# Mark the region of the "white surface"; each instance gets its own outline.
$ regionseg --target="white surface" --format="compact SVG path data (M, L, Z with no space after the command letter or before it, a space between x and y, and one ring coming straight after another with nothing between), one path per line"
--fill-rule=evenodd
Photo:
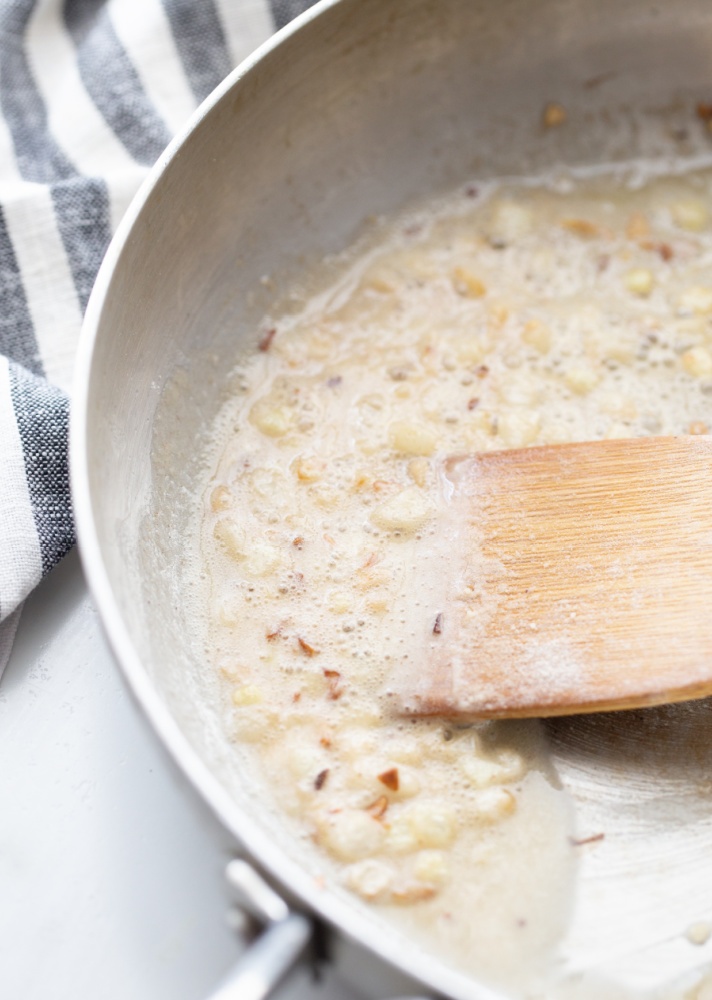
M223 868L231 853L228 840L164 755L128 695L109 654L87 592L75 552L28 599L8 666L0 684L0 997L16 1000L199 1000L208 994L239 954L239 943L224 921L228 900L223 880ZM317 985L303 969L280 990L280 1000L356 1000L355 995L328 975Z

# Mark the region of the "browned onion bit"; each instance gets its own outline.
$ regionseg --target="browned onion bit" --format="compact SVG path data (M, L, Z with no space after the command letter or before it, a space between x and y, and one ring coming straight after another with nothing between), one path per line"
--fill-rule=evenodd
M382 795L367 807L366 810L374 819L379 820L383 818L388 808L388 800L386 796Z
M258 344L258 349L263 352L267 352L270 348L277 331L275 327L271 327L265 331Z
M399 791L399 774L398 769L394 767L389 769L378 775L378 780L391 790L395 792Z
M340 681L341 681L341 676L340 672L332 669L324 669L323 673L327 680L328 688L328 698L331 700L338 700L341 696L343 692Z

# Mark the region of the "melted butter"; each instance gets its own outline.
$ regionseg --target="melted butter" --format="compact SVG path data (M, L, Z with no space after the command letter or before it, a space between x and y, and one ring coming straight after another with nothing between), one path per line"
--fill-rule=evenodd
M225 408L215 428L214 473L206 491L202 531L213 665L225 679L225 726L264 780L265 790L295 832L295 847L332 886L365 900L376 918L402 927L434 954L475 975L523 992L554 977L576 886L573 818L567 797L558 787L539 722L453 726L437 719L403 720L394 711L388 694L394 668L412 670L450 622L448 611L460 591L477 587L477 567L462 565L457 546L438 544L449 493L437 470L444 455L603 437L705 432L712 419L712 244L707 213L711 178L704 172L648 179L622 172L590 178L483 186L475 200L458 193L406 216L378 223L356 246L323 264L266 321L256 337L268 348L240 361L236 376L244 388Z

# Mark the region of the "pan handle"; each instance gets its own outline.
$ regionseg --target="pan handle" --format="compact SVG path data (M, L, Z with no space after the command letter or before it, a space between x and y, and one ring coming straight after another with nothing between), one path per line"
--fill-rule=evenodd
M249 947L207 1000L265 1000L301 956L312 937L312 926L310 921L302 915L291 911L285 902L245 860L235 859L227 865L226 876L242 911L263 925L264 930Z

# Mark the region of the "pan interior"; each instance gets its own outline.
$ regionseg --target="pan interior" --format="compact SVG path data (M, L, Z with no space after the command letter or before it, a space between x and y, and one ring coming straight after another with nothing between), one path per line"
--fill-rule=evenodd
M499 2L340 0L284 39L226 87L167 162L114 256L98 314L87 403L86 441L91 505L100 556L114 597L101 611L115 621L137 655L128 671L142 671L191 747L180 751L206 764L235 808L222 812L226 823L277 876L305 897L295 863L279 869L276 858L300 855L291 838L257 802L261 793L219 725L218 690L206 664L191 531L209 428L231 388L227 376L240 352L254 348L257 325L275 293L262 279L269 274L285 289L309 263L348 244L369 215L393 211L427 194L476 178L534 173L561 162L572 165L660 157L706 158L710 151L709 132L693 111L712 88L712 20L703 1L667 9L654 4L555 0L537 5L536 16L524 0ZM576 807L581 828L606 829L605 851L584 853L571 940L589 965L623 985L605 995L685 996L682 986L659 989L699 967L704 953L675 937L682 920L702 919L712 876L708 765L712 753L707 702L627 715L559 721L548 726L555 766ZM312 892L312 905L351 922L351 933L380 951L403 954L397 963L458 996L485 996L481 988L403 947L381 945L366 916L340 902L334 912ZM552 100L567 106L567 129L542 129L542 109ZM601 934L602 899L620 902ZM278 846L266 853L260 848L259 828Z

